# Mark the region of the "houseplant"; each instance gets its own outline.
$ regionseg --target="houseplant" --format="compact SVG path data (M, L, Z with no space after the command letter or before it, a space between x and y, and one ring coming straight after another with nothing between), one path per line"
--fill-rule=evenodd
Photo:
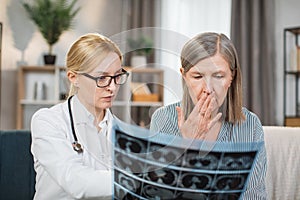
M147 61L147 56L151 54L153 50L153 43L152 39L143 35L137 39L129 38L127 39L129 47L133 54L132 53L131 60L131 66L133 67L142 66L146 65Z
M54 64L56 56L52 52L53 45L59 40L59 38L64 31L71 29L73 22L74 18L80 9L81 8L75 8L75 4L77 0L34 0L31 4L27 3L22 3L29 16L37 26L42 35L46 41L48 45L49 49L48 50L48 54L44 55L45 64ZM50 58L50 62L46 59Z

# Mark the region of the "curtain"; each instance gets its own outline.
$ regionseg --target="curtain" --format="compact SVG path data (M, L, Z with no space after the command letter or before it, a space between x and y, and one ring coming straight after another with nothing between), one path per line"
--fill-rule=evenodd
M150 39L153 43L155 40L155 34L150 27L155 27L155 23L158 16L155 15L156 11L156 3L159 0L123 0L123 10L125 10L125 18L123 21L123 30L126 30L125 36L127 40L129 38L138 40L140 38L145 36L145 38ZM151 116L151 106L138 106L130 108L130 113L132 122L130 123L135 123L139 125L148 127L150 123L150 118L145 116ZM137 82L150 83L154 81L152 76L145 74L139 74L139 76L132 77L132 81ZM150 55L147 55L147 67L151 67L155 66L155 53L156 49L154 47ZM130 51L126 50L126 54L124 55L124 59L125 65L130 66L130 60L134 53ZM151 85L148 85L152 90Z
M145 30L141 29L144 27L154 27L155 25L155 21L157 16L155 15L156 11L156 3L158 0L151 1L147 0L123 0L123 8L125 11L125 18L123 21L123 29L128 30L127 34L127 38L135 38L139 37L137 35L141 33L148 36L148 37L153 39L155 36L150 31L145 29ZM124 57L125 57L125 64L128 65L130 64L130 60L131 54L129 51ZM155 53L153 53L147 58L149 63L153 63Z
M274 0L232 0L231 31L231 38L237 49L241 66L243 79L243 86L244 106L258 115L261 120L263 125L275 125L275 102L275 57L275 19L275 4Z
M128 0L129 9L128 12L128 21L127 28L130 29L144 27L150 27L154 26L155 19L154 16L155 10L155 6L154 2L156 1L142 0Z

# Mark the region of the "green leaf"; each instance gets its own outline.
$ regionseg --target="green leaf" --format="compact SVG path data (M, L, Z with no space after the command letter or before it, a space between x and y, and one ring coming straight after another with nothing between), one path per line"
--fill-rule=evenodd
M151 38L144 36L142 36L137 39L129 38L128 37L127 41L130 48L139 55L146 55L146 56L152 53L153 47L153 43Z
M80 8L75 9L75 4L78 0L72 0L70 4L68 0L34 0L32 4L26 3L22 3L29 16L36 25L49 46L49 54L52 54L52 46L56 43L63 32L68 30L72 28L74 19L78 12L79 12Z

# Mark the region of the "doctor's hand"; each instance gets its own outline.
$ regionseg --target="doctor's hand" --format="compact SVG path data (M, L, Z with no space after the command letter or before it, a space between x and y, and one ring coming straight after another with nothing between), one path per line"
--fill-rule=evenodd
M206 135L208 134L210 130L218 121L221 117L223 113L218 113L216 112L217 108L217 103L215 97L212 96L214 95L208 94L202 94L199 100L186 120L184 118L184 114L183 110L179 107L176 107L177 112L178 116L178 125L183 137L185 138L198 139L205 139Z

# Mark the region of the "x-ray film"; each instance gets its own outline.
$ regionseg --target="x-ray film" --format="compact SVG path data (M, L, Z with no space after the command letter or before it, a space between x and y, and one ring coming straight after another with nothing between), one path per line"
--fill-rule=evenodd
M252 167L256 161L256 156L262 146L262 142L251 143L207 142L196 140L191 140L176 136L160 133L155 133L143 128L125 123L120 121L116 121L113 127L114 155L114 199L122 200L145 199L172 199L189 200L193 199L202 200L238 200L244 191L252 171Z

